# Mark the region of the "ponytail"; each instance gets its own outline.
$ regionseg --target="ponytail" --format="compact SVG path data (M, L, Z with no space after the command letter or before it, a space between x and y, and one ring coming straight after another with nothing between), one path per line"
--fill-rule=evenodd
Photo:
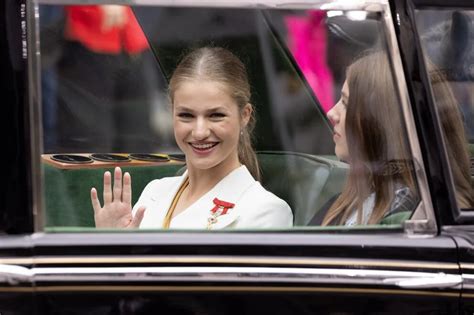
M252 107L252 112L249 121L247 125L241 132L239 140L238 149L238 157L240 162L245 165L255 180L259 181L261 180L261 176L259 164L256 153L253 147L253 130L255 126L256 121L254 112Z

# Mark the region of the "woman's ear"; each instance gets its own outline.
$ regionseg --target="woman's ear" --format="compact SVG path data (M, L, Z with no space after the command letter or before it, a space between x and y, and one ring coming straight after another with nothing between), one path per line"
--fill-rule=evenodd
M253 110L252 105L249 103L247 103L243 108L241 112L242 126L243 127L245 127L248 123L251 117Z

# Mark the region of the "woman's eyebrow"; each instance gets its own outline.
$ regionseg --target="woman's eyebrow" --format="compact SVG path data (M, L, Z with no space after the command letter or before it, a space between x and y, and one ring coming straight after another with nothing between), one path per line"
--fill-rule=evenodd
M194 109L185 106L179 105L178 105L174 108L178 111L185 111L192 112L193 110Z
M218 106L211 108L205 111L208 112L212 112L227 111L226 107L224 106Z
M348 98L348 97L347 93L341 91L341 97L347 100Z

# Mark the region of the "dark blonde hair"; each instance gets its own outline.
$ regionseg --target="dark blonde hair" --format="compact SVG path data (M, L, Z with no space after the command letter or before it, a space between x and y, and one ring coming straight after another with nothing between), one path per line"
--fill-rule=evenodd
M232 53L226 49L218 47L203 47L192 51L183 58L172 75L169 86L169 93L172 105L174 100L174 94L182 82L193 80L205 80L217 82L223 85L238 106L241 112L248 103L252 108L252 113L248 123L241 131L238 147L238 153L239 161L247 167L252 175L256 180L260 180L260 171L257 157L252 145L253 135L253 130L255 126L256 120L252 104L250 103L251 93L246 69L244 64Z
M323 221L323 225L343 224L353 212L357 209L357 223L362 221L362 207L364 202L370 194L375 193L374 207L367 224L376 224L382 219L392 203L396 190L403 186L407 187L413 192L415 187L413 175L413 167L403 125L403 120L393 79L387 56L382 52L373 52L363 56L351 65L347 71L347 81L349 93L345 123L346 136L350 160L350 167L347 181L341 194L329 209Z
M449 161L453 177L458 207L463 208L472 208L474 204L473 193L470 172L470 161L462 116L455 98L447 80L444 72L439 70L428 60L429 75L432 86L433 92L445 142Z

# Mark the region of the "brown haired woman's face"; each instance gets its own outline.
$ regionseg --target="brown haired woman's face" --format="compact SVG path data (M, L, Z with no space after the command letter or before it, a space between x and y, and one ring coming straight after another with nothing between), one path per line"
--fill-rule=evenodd
M339 100L327 114L330 121L334 127L334 132L333 139L335 143L335 153L337 157L341 160L348 162L349 156L346 134L345 129L345 123L347 106L349 98L349 91L347 81L345 81L343 87L341 91L341 97Z
M174 131L177 144L186 156L188 169L210 170L216 167L222 167L232 169L239 165L238 156L238 148L240 131L248 122L251 111L250 106L246 106L241 112L235 101L222 85L213 81L192 81L182 82L174 94L173 115Z

